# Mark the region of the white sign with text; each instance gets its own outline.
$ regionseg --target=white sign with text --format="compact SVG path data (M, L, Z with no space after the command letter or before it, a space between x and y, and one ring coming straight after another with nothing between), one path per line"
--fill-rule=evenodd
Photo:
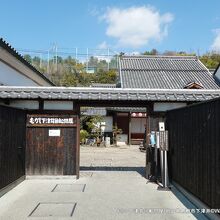
M60 129L50 129L49 132L49 136L58 136L59 138L60 134Z

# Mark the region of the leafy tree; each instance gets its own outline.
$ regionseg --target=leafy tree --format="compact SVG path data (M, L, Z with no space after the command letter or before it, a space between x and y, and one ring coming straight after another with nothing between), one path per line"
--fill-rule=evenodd
M212 69L216 69L218 65L220 62L220 54L212 53L208 53L206 54L205 54L199 57L201 61L207 68Z
M116 126L113 126L113 131L112 129L113 133L113 141L114 145L118 146L117 145L117 141L118 143L119 139L118 135L123 133L122 129L120 129Z
M97 74L97 75L96 79L97 78L96 82L99 83L114 83L116 82L117 74L115 70L103 71L105 70L100 69Z
M83 130L80 130L80 142L84 144L85 144L86 140L86 138L90 137L89 136L89 133L85 130L81 129Z
M102 127L105 126L101 123L103 122L103 117L98 115L96 116L92 116L86 123L90 132L96 140L97 146L99 146L101 142L102 131Z
M32 59L30 55L26 54L22 57L24 57L24 59L30 63L32 63Z
M146 51L142 54L145 55L158 55L160 53L155 49L150 50L152 51Z
M93 56L91 56L88 62L88 65L91 67L97 67L97 66L99 62L98 58L97 58Z
M79 81L77 77L73 74L68 72L69 73L66 73L64 74L62 79L61 80L60 85L63 86L77 86L77 85Z
M38 57L36 56L32 59L32 63L33 62L39 65L41 61L42 60Z

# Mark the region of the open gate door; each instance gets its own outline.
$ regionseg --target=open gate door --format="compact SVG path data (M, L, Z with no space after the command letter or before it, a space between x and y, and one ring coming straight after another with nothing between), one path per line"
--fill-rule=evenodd
M78 132L77 125L78 120L78 116L70 115L27 115L27 142L26 151L26 175L78 175L78 162L77 158Z

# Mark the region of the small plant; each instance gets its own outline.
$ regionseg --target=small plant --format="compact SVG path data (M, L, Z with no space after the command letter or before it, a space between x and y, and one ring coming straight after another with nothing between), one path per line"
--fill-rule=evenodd
M120 129L116 126L113 126L113 142L115 146L117 146L117 142L119 138L118 135L123 133L122 129Z
M99 147L102 141L102 127L105 127L105 125L103 125L103 120L104 120L102 116L93 116L90 120L86 122L86 124L88 127L88 128L91 132L91 136L93 136L96 140L97 147L98 145Z
M85 130L81 129L83 130L80 130L80 142L84 144L85 144L86 140L86 139L89 135L89 133Z

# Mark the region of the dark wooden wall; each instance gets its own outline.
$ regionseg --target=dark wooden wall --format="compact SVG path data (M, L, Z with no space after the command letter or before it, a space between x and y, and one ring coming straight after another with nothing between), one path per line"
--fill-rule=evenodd
M76 175L76 159L77 137L77 128L65 127L61 128L61 127L56 128L46 127L28 127L27 130L26 164L26 174L29 175ZM51 137L48 135L49 129L59 129L61 133L59 137Z
M21 177L25 175L25 138L26 132L25 134L26 122L26 115L24 111L7 107L0 106L0 189L1 189Z
M122 133L124 134L128 134L129 132L129 119L128 117L130 116L126 115L124 116L117 116L117 127L120 129L122 129Z
M204 103L177 110L170 111L167 115L167 119L169 134L169 145L170 149L169 154L169 166L172 180L176 182L193 194L210 207L213 208L220 208L220 100L215 100L213 101Z

